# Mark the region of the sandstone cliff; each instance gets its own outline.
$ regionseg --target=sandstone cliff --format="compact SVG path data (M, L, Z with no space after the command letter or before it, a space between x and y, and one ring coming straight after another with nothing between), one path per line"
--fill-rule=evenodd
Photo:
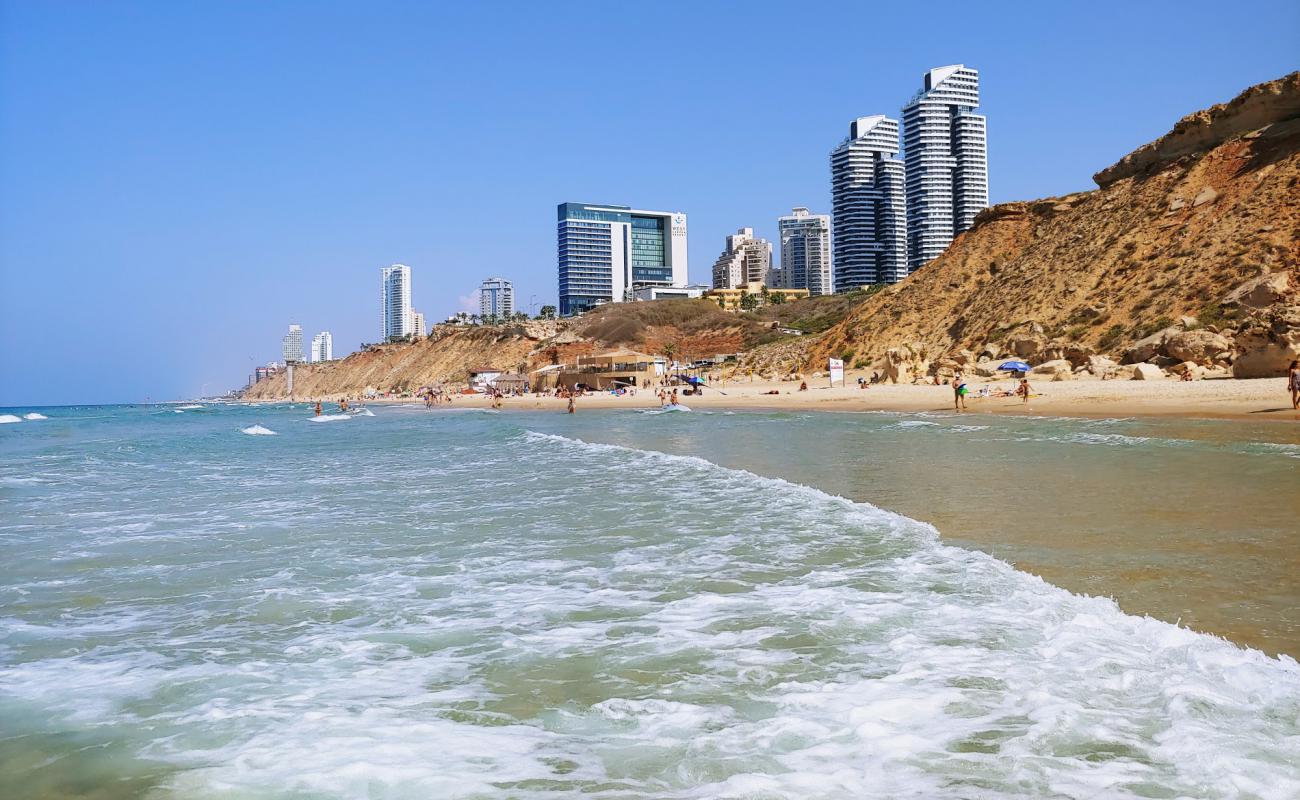
M1232 102L1186 117L1167 135L1097 174L1098 190L1043 200L1003 204L983 211L973 228L957 237L945 253L901 283L871 298L818 340L805 345L804 370L824 369L827 357L849 356L857 365L932 373L977 359L1013 355L1036 360L1066 360L1076 370L1103 352L1128 363L1151 361L1168 368L1180 362L1165 344L1174 335L1198 328L1223 338L1196 352L1199 366L1227 370L1243 354L1237 377L1275 374L1300 345L1300 331L1287 328L1300 279L1300 72L1248 90ZM1232 291L1248 283L1258 284L1244 301ZM1154 335L1153 347L1133 348Z
M609 305L578 318L493 326L468 326L438 325L427 339L412 343L386 344L327 363L296 366L294 394L298 397L358 396L370 390L412 392L422 386L442 384L454 388L465 387L470 369L487 366L527 373L550 364L572 362L575 357L624 347L652 354L672 353L675 358L688 360L725 353L735 353L758 342L768 329L761 322L725 312L709 301L671 301ZM287 378L283 373L253 385L242 395L247 399L281 399L288 396Z

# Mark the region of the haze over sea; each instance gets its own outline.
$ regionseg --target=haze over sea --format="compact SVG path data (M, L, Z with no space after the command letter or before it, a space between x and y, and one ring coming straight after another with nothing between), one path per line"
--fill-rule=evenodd
M21 408L0 430L0 776L5 798L514 797L674 798L1013 797L1294 798L1300 796L1300 679L1296 576L1299 444L1290 426L886 414L430 411L415 407L374 407L373 415L315 423L303 406ZM1068 592L1000 558L1120 602Z

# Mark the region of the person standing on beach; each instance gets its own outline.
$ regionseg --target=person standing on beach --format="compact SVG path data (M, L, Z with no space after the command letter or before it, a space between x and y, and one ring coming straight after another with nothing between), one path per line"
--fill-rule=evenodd
M314 411L316 416L322 416L322 403L318 400L315 405Z
M1290 365L1288 371L1288 385L1290 390L1293 408L1300 409L1300 360L1293 360Z
M965 397L968 390L966 382L961 371L956 370L952 382L954 393L954 409L959 412L966 410Z
M575 413L576 408L575 397L573 394L569 394L567 412L571 414Z
M1016 392L1019 395L1023 398L1023 404L1027 406L1030 398L1031 388L1026 378L1022 378Z

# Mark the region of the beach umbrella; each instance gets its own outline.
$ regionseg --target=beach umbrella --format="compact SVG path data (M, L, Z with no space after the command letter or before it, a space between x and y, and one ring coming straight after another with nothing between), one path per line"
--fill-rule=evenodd
M1012 361L1006 361L999 365L998 369L1000 370L1022 372L1027 372L1031 370L1031 366L1022 361L1010 360Z

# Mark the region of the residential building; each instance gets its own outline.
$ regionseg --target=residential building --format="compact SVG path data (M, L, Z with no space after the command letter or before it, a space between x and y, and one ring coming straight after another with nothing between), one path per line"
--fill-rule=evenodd
M322 362L332 360L332 334L328 331L322 331L314 336L311 342L310 361L315 362Z
M726 247L715 263L713 269L713 289L733 288L753 282L766 283L772 267L772 245L765 239L755 238L753 228L740 228L737 233L726 237Z
M716 288L708 292L705 297L719 305L723 310L734 311L749 307L755 308L770 304L774 298L780 297L779 302L788 302L809 297L811 292L806 288L788 288L770 287L762 281L744 284L734 287ZM744 299L748 296L753 296L752 306L747 306Z
M559 313L563 316L581 313L603 303L629 300L637 289L653 286L684 286L688 283L687 220L684 213L636 210L626 206L562 203L557 206L557 238Z
M849 135L831 154L833 238L834 252L834 288L841 292L872 284L896 282L907 276L904 161L899 160L899 123L881 114L855 119L850 125Z
M810 295L833 294L831 231L831 216L811 214L806 207L793 208L791 215L780 217L778 221L780 244L780 269L772 282L776 287L786 289L807 289Z
M959 64L932 69L924 75L923 87L903 109L903 142L906 171L907 244L909 273L941 254L956 235L970 228L978 211L988 206L988 176L986 118L974 111L980 103L978 71Z
M491 277L482 281L479 291L480 314L481 318L500 320L510 318L514 313L514 292L512 282L501 277Z
M408 265L395 264L381 269L381 317L383 341L410 336L415 330L413 310L411 304L411 274Z
M301 326L297 324L290 324L287 333L282 339L282 358L287 363L303 362L303 339Z
M426 338L427 332L425 316L420 312L412 309L412 315L413 333L416 338Z
M674 286L646 286L633 290L633 301L652 301L664 299L697 299L704 296L709 290L709 286L695 284L680 287Z

